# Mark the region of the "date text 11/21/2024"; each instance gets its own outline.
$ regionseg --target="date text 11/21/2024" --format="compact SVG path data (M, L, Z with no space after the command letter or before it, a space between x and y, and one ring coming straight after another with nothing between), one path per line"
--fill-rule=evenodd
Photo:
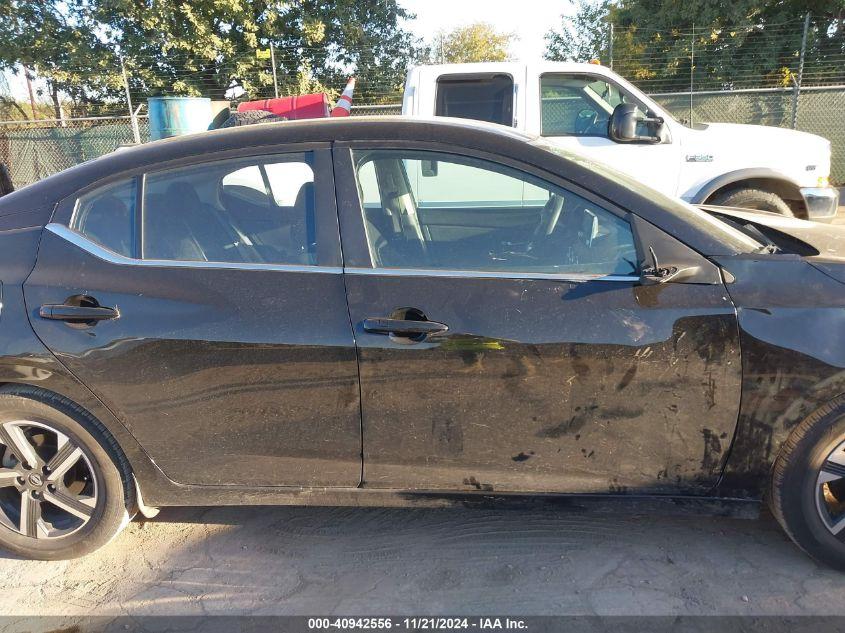
M378 617L367 617L345 618L308 618L308 630L329 630L333 629L348 630L386 630L395 629L416 631L423 630L524 630L528 627L525 620L499 617L479 617L475 618L455 617L410 617L400 618Z

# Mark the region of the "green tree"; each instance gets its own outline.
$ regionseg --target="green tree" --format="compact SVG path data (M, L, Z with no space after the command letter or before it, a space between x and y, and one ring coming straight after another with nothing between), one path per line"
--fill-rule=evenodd
M69 95L77 102L123 103L122 59L125 63L133 98L139 101L156 94L198 95L221 99L241 94L247 98L270 97L273 93L271 61L257 58L255 50L275 46L280 89L288 95L302 90L340 92L348 75L359 76L357 99L394 99L401 89L408 63L415 59L418 41L400 26L403 20L413 18L393 0L0 0L0 67L20 72L23 64L48 81L57 108L60 93Z
M549 60L587 62L594 59L609 60L609 25L611 5L610 0L569 0L576 8L575 16L570 20L563 17L563 22L560 30L552 29L545 34L546 47L545 58Z
M97 15L132 68L133 84L148 91L201 95L220 99L237 88L251 98L272 96L272 76L269 61L256 59L255 51L274 45L280 82L284 90L297 89L302 86L342 88L346 75L360 75L359 94L374 96L386 90L397 90L413 53L413 38L399 26L400 20L410 17L394 0L301 0L297 1L249 0L100 0Z
M845 82L842 59L845 54L845 4L840 0L786 0L780 3L761 0L689 0L669 3L658 0L579 0L575 18L570 21L564 15L561 27L547 34L547 58L585 59L595 52L605 62L609 60L607 46L610 22L614 25L613 52L614 70L652 91L689 88L691 76L695 89L722 89L763 86L789 86L797 69L804 15L809 11L811 18L808 41L805 81Z
M0 70L7 69L14 73L29 72L47 80L48 94L58 117L61 109L60 92L82 101L87 101L92 91L101 94L114 93L121 86L119 71L114 68L109 48L94 35L96 24L92 17L91 8L84 0L68 3L57 0L9 0L0 4Z
M446 63L493 62L510 60L509 48L516 36L512 33L504 33L496 31L492 25L484 22L479 22L463 27L457 28L447 33L441 32L431 44L427 51L430 61Z

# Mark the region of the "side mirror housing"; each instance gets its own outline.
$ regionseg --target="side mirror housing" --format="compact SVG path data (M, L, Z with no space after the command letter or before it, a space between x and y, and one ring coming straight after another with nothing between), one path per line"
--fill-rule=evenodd
M608 124L608 135L610 139L620 143L662 143L666 137L665 125L663 119L659 117L650 117L643 113L635 103L621 103L614 109ZM648 132L642 135L643 128Z

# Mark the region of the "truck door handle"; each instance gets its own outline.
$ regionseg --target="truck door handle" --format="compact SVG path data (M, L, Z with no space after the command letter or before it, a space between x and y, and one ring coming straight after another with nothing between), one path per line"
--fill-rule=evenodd
M77 322L81 323L90 322L94 322L119 318L120 314L116 308L97 306L74 305L60 304L47 304L41 306L39 310L39 316L45 319Z
M415 336L436 334L448 331L448 325L433 321L407 320L403 319L381 318L366 318L363 322L364 331L371 333L390 334L401 336Z

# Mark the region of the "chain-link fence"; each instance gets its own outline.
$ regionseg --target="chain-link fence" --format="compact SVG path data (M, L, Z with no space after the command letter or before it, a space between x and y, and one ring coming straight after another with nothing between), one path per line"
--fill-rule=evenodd
M786 127L794 128L828 138L832 144L832 160L831 181L840 185L845 183L845 85L803 88L796 98L795 90L783 88L657 93L650 95L680 121L742 123ZM67 168L110 152L122 145L134 142L129 116L120 117L69 119L62 121L32 121L0 122L0 162L9 167L14 187L20 187ZM353 105L351 113L355 116L390 115L401 114L401 103L373 105ZM141 142L149 141L149 125L146 117L138 116L138 122Z
M791 127L794 116L796 129L828 138L832 144L832 161L831 180L839 185L845 183L845 86L804 87L795 102L793 90L778 88L747 90L658 93L651 96L677 118L683 121L739 123ZM20 187L79 163L96 158L134 140L129 117L113 117L30 122L0 122L0 161L9 167L14 185ZM401 103L392 104L352 106L353 116L401 115ZM138 123L142 142L149 140L149 126L146 117L138 116Z
M0 122L0 162L8 166L14 186L18 188L75 165L103 155L133 141L133 133L130 118L126 117L71 119L60 121L34 121ZM149 127L146 117L137 117L141 140L149 141Z

